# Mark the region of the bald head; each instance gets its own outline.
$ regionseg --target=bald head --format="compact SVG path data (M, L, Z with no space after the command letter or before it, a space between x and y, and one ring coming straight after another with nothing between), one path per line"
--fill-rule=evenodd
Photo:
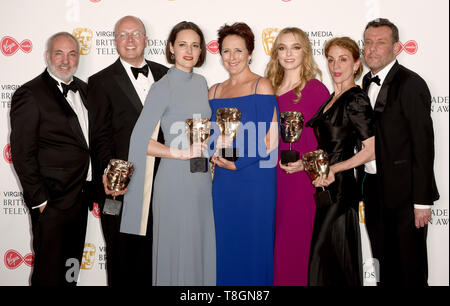
M118 53L121 59L133 66L138 67L141 65L144 59L144 52L148 42L148 40L143 22L139 18L132 16L124 16L116 23L115 30L115 37L114 42Z

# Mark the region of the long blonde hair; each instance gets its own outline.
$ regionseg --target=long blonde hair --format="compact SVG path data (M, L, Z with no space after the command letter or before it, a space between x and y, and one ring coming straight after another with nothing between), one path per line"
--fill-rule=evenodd
M284 76L284 70L278 61L278 49L280 37L285 34L292 33L300 43L304 53L302 64L300 71L300 83L294 90L295 95L299 98L294 101L296 103L301 100L301 92L306 85L307 82L317 77L318 74L321 80L322 78L322 73L315 62L313 57L312 50L308 36L304 31L296 27L289 27L281 30L274 41L269 62L266 68L266 77L270 80L275 91L277 91L283 80Z

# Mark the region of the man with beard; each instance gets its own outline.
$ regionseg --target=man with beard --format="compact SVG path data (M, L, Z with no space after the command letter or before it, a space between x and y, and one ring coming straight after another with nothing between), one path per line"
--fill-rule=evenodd
M78 261L77 268L81 261L86 230L88 205L91 204L91 168L89 148L89 126L87 108L87 84L74 76L79 62L79 43L69 32L58 32L48 39L46 55L47 68L42 74L23 85L12 96L10 116L11 122L11 149L13 164L23 189L25 203L29 209L32 223L33 247L35 256L31 282L32 286L71 286L76 285L78 270L74 274L67 271Z

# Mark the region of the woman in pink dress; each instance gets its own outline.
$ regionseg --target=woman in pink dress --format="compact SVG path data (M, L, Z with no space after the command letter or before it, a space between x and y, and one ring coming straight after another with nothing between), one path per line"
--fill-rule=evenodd
M308 282L308 265L315 210L315 204L313 196L315 189L303 168L301 160L283 165L279 162L277 168L277 188L275 245L274 256L274 285L289 285L306 286ZM270 61L266 70L266 74L273 86L276 93L280 113L288 111L297 111L303 114L305 123L311 119L321 105L329 96L329 91L316 77L321 76L321 72L314 61L311 46L308 37L300 28L285 28L280 32L273 45ZM292 144L292 149L302 154L312 151L317 148L317 142L313 130L309 127L304 127L299 141ZM279 151L289 150L289 145L280 138Z

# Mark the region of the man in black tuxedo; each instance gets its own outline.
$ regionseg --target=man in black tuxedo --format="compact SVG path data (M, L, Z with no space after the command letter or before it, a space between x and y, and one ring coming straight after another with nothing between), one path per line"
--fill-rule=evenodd
M376 128L375 141L376 163L365 164L365 175L363 181L363 194L366 212L366 226L371 243L373 256L379 263L379 286L427 286L428 271L426 241L427 225L431 218L431 206L439 197L434 176L434 135L431 115L431 97L426 82L417 74L401 65L395 60L401 49L397 27L387 19L376 19L367 24L364 34L364 60L370 71L363 79L363 89L369 94L374 111Z
M94 157L94 179L98 187L98 198L102 212L105 203L113 196L120 196L116 199L122 201L122 192L114 192L107 189L105 183L106 178L103 174L111 158L127 160L130 138L135 124L140 114L148 92L152 83L157 81L167 73L167 67L144 59L144 51L148 41L144 24L141 20L133 16L125 16L118 21L115 26L115 45L120 57L115 63L90 77L88 83L88 100L90 104L90 115L93 123L92 138ZM148 224L145 236L128 235L119 232L121 215L110 215L102 213L101 218L103 232L106 244L108 284L112 286L121 285L138 285L151 284L152 250L152 229L150 200L151 196L151 191L148 195ZM151 171L154 178L159 160L155 160ZM157 140L163 142L161 130Z
M52 36L48 41L46 54L47 68L42 74L23 85L12 96L10 116L11 122L10 140L13 164L23 189L25 203L29 209L32 223L34 259L34 266L31 279L31 286L55 286L76 285L77 273L72 273L67 269L79 267L70 259L75 259L81 264L87 221L87 209L91 198L91 170L89 144L89 126L87 108L87 84L73 76L77 68L79 59L79 43L70 33L60 32Z

